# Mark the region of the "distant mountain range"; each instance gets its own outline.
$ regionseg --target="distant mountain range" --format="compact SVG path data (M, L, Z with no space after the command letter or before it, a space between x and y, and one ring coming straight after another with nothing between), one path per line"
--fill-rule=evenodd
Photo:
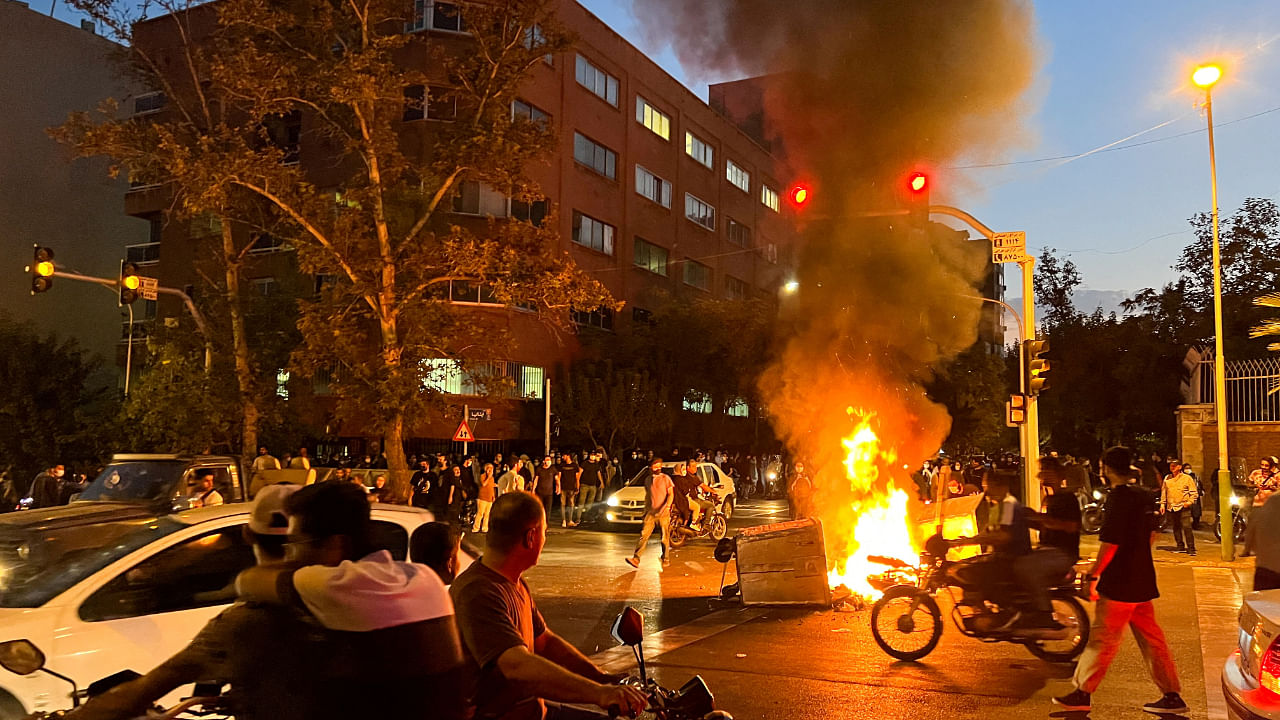
M1081 287L1076 289L1073 298L1074 305L1082 313L1090 314L1096 309L1101 308L1104 314L1121 313L1121 302L1130 297L1131 293L1123 290L1101 290ZM1011 343L1015 341L1017 332L1016 323L1009 322L1006 335L1006 343ZM1006 302L1014 308L1021 310L1022 300L1020 296L1006 297ZM1036 311L1037 317L1043 317L1043 309L1037 305Z

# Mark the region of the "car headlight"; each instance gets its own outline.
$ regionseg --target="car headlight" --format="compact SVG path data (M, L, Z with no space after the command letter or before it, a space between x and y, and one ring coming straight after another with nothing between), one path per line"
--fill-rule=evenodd
M767 479L770 480L775 480L777 477L776 473L772 472L768 472L767 475Z
M1100 490L1094 490L1092 494L1094 499L1097 500L1101 500L1103 496Z
M607 506L616 507L620 506L621 502L617 495L611 495L606 502Z
M1233 493L1230 498L1230 505L1234 507L1239 506L1241 502L1241 497Z

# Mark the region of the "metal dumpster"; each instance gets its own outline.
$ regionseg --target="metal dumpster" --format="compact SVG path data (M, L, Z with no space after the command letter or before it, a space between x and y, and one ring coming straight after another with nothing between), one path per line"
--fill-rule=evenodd
M821 523L813 519L800 520L748 528L737 536L737 567L743 605L831 605L831 595L827 579L827 565Z

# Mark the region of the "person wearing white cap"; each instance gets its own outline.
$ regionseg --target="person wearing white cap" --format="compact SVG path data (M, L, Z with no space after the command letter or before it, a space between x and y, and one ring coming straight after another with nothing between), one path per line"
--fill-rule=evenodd
M210 620L188 646L145 675L91 699L66 717L72 720L119 720L141 716L158 700L179 687L199 681L221 681L232 685L227 697L237 720L311 720L338 717L326 712L315 689L324 673L314 658L324 657L325 640L296 611L238 602ZM263 488L256 497L244 534L260 566L283 562L289 522L284 512L285 502L300 486L279 484Z

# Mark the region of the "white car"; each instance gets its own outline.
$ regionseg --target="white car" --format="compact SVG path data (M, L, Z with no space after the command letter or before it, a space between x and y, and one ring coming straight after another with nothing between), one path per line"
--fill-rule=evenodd
M184 647L206 623L234 599L233 580L240 571L254 564L253 550L242 534L252 505L236 503L160 516L137 504L89 502L58 508L0 515L0 640L29 639L47 655L46 668L72 678L80 688L126 668L145 673ZM0 720L15 720L35 711L70 708L69 684L42 672L20 677L0 669ZM433 518L429 512L409 506L373 505L375 545L405 560L412 531ZM164 699L170 705L182 695L181 690Z
M1238 647L1227 660L1223 668L1221 682L1230 717L1236 720L1280 720L1280 589L1248 593L1239 612Z
M601 519L606 523L632 525L642 524L645 512L646 498L646 482L651 472L646 466L622 487L606 497ZM702 480L710 486L721 500L720 509L727 518L731 517L736 503L736 490L734 481L712 462L699 463L698 471ZM663 472L674 477L673 470L676 465L685 463L669 462L663 464Z

